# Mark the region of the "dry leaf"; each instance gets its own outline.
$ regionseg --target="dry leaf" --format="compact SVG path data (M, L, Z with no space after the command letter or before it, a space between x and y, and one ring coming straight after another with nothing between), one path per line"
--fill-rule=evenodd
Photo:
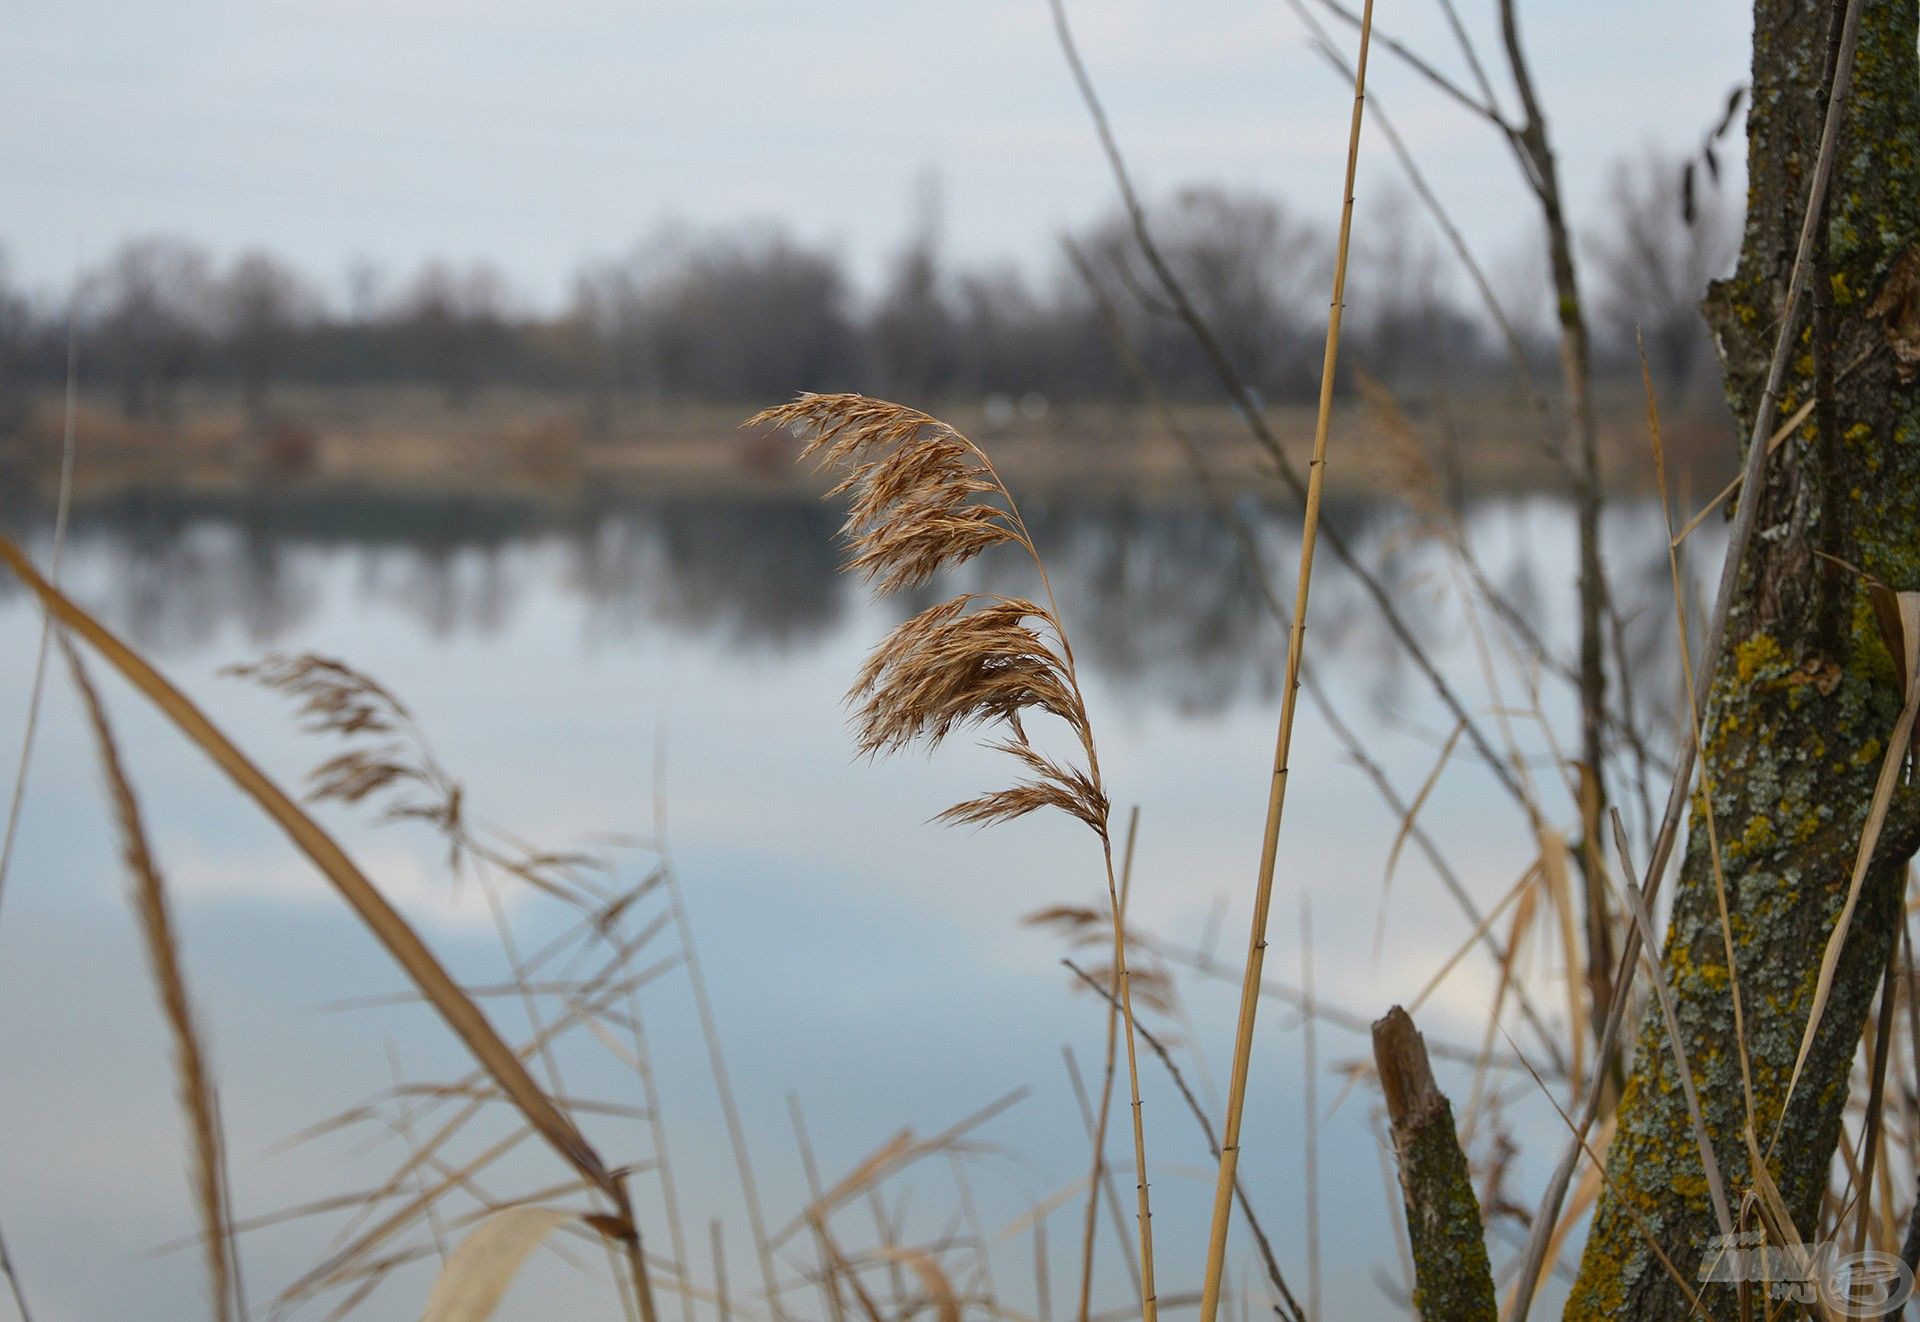
M490 1214L458 1244L448 1258L429 1295L422 1322L483 1322L492 1316L527 1257L557 1228L580 1217L576 1211L523 1205Z

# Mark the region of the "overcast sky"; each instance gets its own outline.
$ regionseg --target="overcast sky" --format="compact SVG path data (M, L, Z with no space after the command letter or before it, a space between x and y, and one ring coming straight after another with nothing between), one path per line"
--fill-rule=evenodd
M225 252L267 245L337 286L356 257L399 272L431 254L498 261L528 301L556 299L581 258L615 253L666 218L711 224L780 217L810 239L834 244L870 276L909 224L916 179L938 172L948 245L958 257L1047 261L1054 233L1110 204L1112 189L1057 49L1044 0L575 0L539 5L495 0L221 0L15 0L0 34L0 239L16 278L50 290L127 236L165 230ZM1144 184L1214 180L1283 192L1310 218L1333 218L1348 102L1282 0L1076 0L1072 8L1087 58ZM1588 210L1600 198L1609 161L1648 142L1692 146L1745 70L1751 13L1742 0L1533 0L1522 12L1575 203ZM1482 123L1448 104L1381 51L1374 87L1481 248L1493 259L1516 248L1532 219L1509 162ZM1460 69L1435 0L1379 0L1379 24ZM1493 57L1492 0L1460 4ZM1377 139L1362 203L1391 173Z

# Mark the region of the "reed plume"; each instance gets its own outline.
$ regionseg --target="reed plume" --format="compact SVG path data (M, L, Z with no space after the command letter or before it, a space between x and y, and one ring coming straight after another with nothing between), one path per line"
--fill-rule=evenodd
M953 805L938 816L947 823L1005 822L1044 808L1056 808L1091 828L1101 843L1109 893L1113 956L1125 1024L1137 1179L1144 1322L1157 1319L1144 1137L1125 926L1113 859L1109 802L1072 650L1042 559L1011 493L984 451L953 427L917 410L855 394L805 395L756 415L747 426L786 426L805 440L800 457L841 475L828 497L846 497L849 512L840 534L850 554L846 568L859 574L882 596L916 586L996 545L1016 545L1035 565L1044 600L962 592L912 617L889 634L863 666L850 693L857 746L868 757L896 752L916 743L932 748L962 730L994 730L982 743L1013 758L1022 773L1014 784ZM1078 758L1050 756L1031 742L1027 721L1050 716L1068 728L1078 746Z

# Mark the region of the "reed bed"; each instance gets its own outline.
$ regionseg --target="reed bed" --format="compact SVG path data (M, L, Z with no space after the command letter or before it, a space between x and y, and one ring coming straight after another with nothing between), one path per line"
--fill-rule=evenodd
M1141 1072L1161 1070L1216 1160L1225 1149L1214 1108L1199 1098L1186 1002L1211 982L1240 983L1244 968L1129 922L1138 814L1117 831L1065 622L1032 534L985 452L925 413L853 396L811 396L760 416L760 425L799 429L848 506L848 566L884 593L920 588L994 546L1026 556L1043 587L1037 599L965 592L920 609L884 639L852 683L854 749L875 756L973 734L1006 757L1017 778L941 812L946 822L987 825L1050 809L1092 831L1100 845L1107 904L1050 903L1022 920L1058 938L1106 1033L1105 1077L1079 1075L1091 1161L1082 1179L1032 1196L1029 1214L999 1228L983 1222L973 1196L983 1130L1018 1094L927 1137L903 1129L842 1172L826 1170L801 1124L789 1144L734 1121L750 1248L766 1279L753 1290L730 1278L711 1223L704 1263L668 1189L675 1167L642 1005L665 980L692 980L697 954L662 833L623 851L542 849L487 821L401 697L353 665L330 657L269 655L230 673L287 699L293 721L325 749L303 787L306 799L359 810L384 829L425 831L441 843L450 880L524 898L564 917L561 936L528 944L504 905L495 905L502 976L459 983L445 972L328 835L146 662L3 543L0 553L48 607L99 748L180 1079L198 1231L180 1243L206 1255L210 1313L247 1315L238 1262L247 1236L295 1222L333 1226L329 1252L274 1293L275 1309L319 1307L341 1317L426 1281L427 1317L471 1319L499 1307L520 1264L538 1257L601 1274L614 1304L632 1317L903 1319L922 1313L1040 1322L1066 1300L1075 1319L1116 1317L1096 1300L1138 1271L1137 1314L1158 1298L1145 1175L1124 1253L1102 1252L1098 1221L1120 1224L1102 1118L1125 1044L1137 1171L1147 1170ZM221 766L329 876L412 983L408 991L342 1002L343 1012L414 1003L436 1008L473 1056L474 1068L447 1078L407 1074L295 1136L296 1143L377 1142L394 1152L392 1167L375 1184L251 1218L233 1214L212 1066L194 1018L164 882L82 648L92 649ZM1368 405L1394 418L1412 518L1396 546L1426 545L1460 571L1447 579L1497 705L1488 727L1529 797L1534 860L1425 979L1414 1010L1491 945L1496 985L1476 1042L1430 1037L1427 1050L1465 1082L1458 1122L1494 1244L1533 1225L1517 1190L1511 1110L1541 1103L1568 1117L1608 1066L1570 880L1579 783L1557 773L1539 784L1524 748L1554 739L1529 644L1488 601L1458 514L1421 457L1422 439L1383 387L1369 386ZM1819 1224L1796 1231L1890 1254L1906 1247L1901 1193L1920 1172L1920 1015L1908 939L1900 942L1862 1041L1844 1139ZM1286 1215L1287 1191L1252 1187L1236 1173L1231 1204L1250 1233L1254 1288L1285 1316L1316 1317L1311 1218ZM1616 942L1633 932L1650 973L1637 995L1672 1013L1650 945L1659 918L1636 883L1631 825L1616 807L1609 834ZM1606 1114L1579 1143L1586 1170L1549 1226L1545 1263L1562 1260L1603 1186ZM1368 1020L1306 977L1299 987L1262 975L1255 994L1335 1032L1364 1032ZM1781 1214L1769 1191L1727 1186L1703 1125L1693 1142L1729 1233ZM806 1205L769 1220L752 1180L776 1142L810 1171ZM1462 737L1455 731L1426 785L1401 799L1399 830L1381 842L1382 880L1396 870ZM908 1188L944 1171L945 1228L921 1235L907 1230ZM618 1061L632 1084L626 1097L571 1085L600 1060ZM716 1080L733 1090L711 1005L700 1015ZM1511 1298L1527 1275L1526 1245L1514 1243L1496 1267ZM1887 638L1897 657L1920 653L1895 593ZM1369 1067L1344 1064L1338 1100L1373 1086ZM1538 1051L1508 1036L1515 1019L1548 1034ZM1053 1275L1059 1248L1071 1245L1073 1282L1061 1290ZM1671 565L1676 603L1686 601L1679 528ZM1693 707L1682 692L1649 719L1682 719ZM1673 636L1686 641L1698 628L1682 608ZM527 1031L503 1028L506 1007L517 1007ZM1896 738L1888 764L1899 772L1908 744Z
M989 1127L1028 1095L1020 1087L934 1131L884 1134L843 1170L825 1164L796 1094L788 1094L791 1136L760 1133L745 1119L658 802L652 834L616 848L546 849L485 817L402 698L352 663L311 654L265 656L229 673L286 700L301 731L326 748L297 797L253 761L207 712L3 537L0 559L46 614L46 649L63 657L95 744L185 1116L194 1231L169 1247L203 1254L208 1312L220 1322L251 1315L240 1245L276 1225L325 1226L325 1252L273 1294L274 1316L311 1308L339 1318L412 1289L430 1322L476 1322L495 1313L530 1259L591 1273L624 1318L847 1322L1052 1322L1070 1298L1072 1322L1101 1322L1195 1307L1204 1322L1232 1313L1236 1224L1251 1241L1236 1302L1301 1322L1326 1315L1320 1219L1321 1126L1354 1095L1373 1101L1384 1170L1442 1116L1488 1241L1491 1278L1465 1315L1524 1317L1600 1200L1628 1065L1620 1025L1659 1015L1688 1106L1690 1149L1719 1229L1920 1259L1920 1217L1902 1217L1920 1170L1920 997L1909 900L1855 1054L1842 1139L1815 1225L1795 1226L1766 1166L1780 1132L1759 1129L1742 989L1729 972L1729 1050L1746 1102L1739 1160L1706 1121L1666 970L1655 954L1660 898L1705 731L1696 666L1718 654L1736 565L1754 531L1754 502L1741 501L1714 609L1695 610L1685 543L1733 487L1685 520L1676 515L1650 380L1647 425L1665 532L1677 681L1666 696L1636 690L1621 620L1611 621L1617 684L1593 684L1590 628L1578 666L1560 658L1478 559L1438 440L1376 379L1359 377L1359 399L1378 419L1406 515L1394 545L1425 554L1472 673L1444 673L1407 593L1322 519L1373 6L1361 10L1339 243L1311 456L1302 477L1160 249L1056 0L1059 35L1119 182L1138 251L1303 511L1293 594L1276 592L1265 548L1166 406L1117 314L1114 345L1236 539L1264 606L1287 636L1275 748L1243 961L1141 929L1133 920L1139 809L1118 830L1083 677L1040 542L985 448L929 412L856 394L807 394L752 417L749 427L793 433L845 508L845 568L883 598L935 596L877 642L848 691L854 752L871 760L971 737L1002 758L1008 778L939 812L947 825L986 827L1053 812L1095 837L1105 905L1049 896L1020 920L1056 939L1102 1055L1092 1088L1071 1046L1062 1051L1090 1149L1084 1173L1051 1190L1022 1184L1027 1211L997 1227L984 1217L975 1183L998 1155ZM393 1059L391 1083L300 1131L289 1143L356 1145L391 1157L377 1181L266 1214L237 1215L212 1055L192 1001L173 901L91 664L103 664L213 763L321 875L404 980L403 990L343 1000L340 1011L427 1007L465 1054L459 1072L416 1075ZM1315 963L1308 895L1299 895L1300 983L1265 969L1300 693L1363 771L1396 825L1380 847L1380 933L1405 859L1417 854L1465 917L1454 948L1409 983L1418 1014L1471 967L1492 981L1481 1018L1426 1035L1343 1004ZM1316 676L1306 637L1316 551L1323 537L1449 724L1421 785L1398 786ZM480 889L499 945L496 975L461 981L306 804L361 811L376 827L429 833L452 883ZM671 981L689 992L739 1190L746 1233L711 1219L698 1263L666 1109L651 996ZM1901 699L1786 1092L1799 1086L1870 863L1912 762L1920 704L1920 595L1868 584ZM1142 1054L1179 1098L1212 1164L1214 1190L1198 1290L1163 1293L1153 1220ZM1292 1012L1303 1055L1301 1189L1257 1188L1240 1162L1261 1005L1270 1000ZM1435 789L1467 757L1517 811L1524 866L1492 895L1451 863L1437 836ZM1213 983L1239 988L1227 1097L1211 1099L1190 1001ZM1793 319L1779 333L1742 483L1751 490L1811 406L1775 418ZM1512 1115L1526 1107L1566 1130L1544 1191L1524 1189ZM1026 561L1038 595L944 590L956 571L990 552ZM1698 792L1727 970L1738 968L1710 767ZM1128 1235L1108 1139L1120 1060L1125 1059L1135 1193ZM756 1172L776 1145L804 1174L804 1200L774 1214ZM1321 1028L1374 1036L1375 1059L1323 1065ZM1410 1264L1380 1291L1395 1310L1433 1313ZM1562 746L1550 684L1580 697L1579 752ZM1074 250L1075 270L1109 312L1115 275ZM1690 1277L1640 1224L1659 1266L1704 1313ZM1811 207L1793 267L1790 308L1810 280ZM759 1281L728 1272L729 1237L751 1250ZM1102 1215L1116 1230L1118 1267L1101 1276ZM24 1315L28 1295L3 1245L0 1263ZM1829 168L1838 117L1829 117L1815 179ZM3 882L24 780L0 852ZM1337 1069L1339 1095L1323 1109L1320 1088ZM1543 136L1515 146L1550 164ZM1432 1061L1460 1087L1439 1097ZM1608 598L1585 583L1583 614ZM1064 1245L1072 1285L1053 1280Z

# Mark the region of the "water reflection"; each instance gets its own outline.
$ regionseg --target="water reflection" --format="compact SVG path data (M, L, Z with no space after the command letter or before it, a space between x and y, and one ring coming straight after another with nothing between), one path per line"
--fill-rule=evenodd
M1015 919L1040 904L1100 895L1078 827L1032 818L1002 835L922 826L930 811L982 787L980 756L962 748L870 766L852 758L836 694L887 620L956 587L1034 594L1030 567L1013 555L974 564L911 599L875 605L837 571L836 512L811 500L614 496L581 498L153 493L81 504L64 571L74 592L171 669L289 783L318 755L277 704L210 675L214 665L268 648L338 650L417 703L473 797L520 835L560 847L644 827L653 741L672 749L666 798L754 1134L785 1132L784 1095L798 1080L823 1103L822 1150L851 1165L900 1124L944 1125L964 1099L1031 1081L1040 1096L993 1138L1035 1160L1041 1190L1081 1177L1083 1132L1059 1067L1060 1042L1098 1044L1105 1020L1062 992L1057 947ZM150 1035L121 1011L144 996L84 730L51 705L9 899L0 995L34 1010L0 1021L10 1071L0 1101L24 1139L0 1155L0 1179L30 1213L24 1259L78 1316L156 1315L153 1272L176 1269L158 1313L186 1315L200 1288L191 1258L147 1259L180 1215L177 1140ZM1112 782L1145 808L1138 895L1145 926L1184 946L1239 928L1241 915L1213 907L1252 871L1284 641L1237 533L1204 504L1144 498L1037 502L1027 508L1086 670ZM411 1064L449 1045L423 1016L317 1030L312 1005L393 987L393 974L306 869L167 728L129 701L116 709L162 855L177 880L240 1138L240 1206L265 1212L335 1193L380 1172L252 1159L388 1073L377 1039L390 1029ZM1454 900L1408 858L1384 923L1377 884L1399 826L1308 704L1283 882L1289 901L1311 895L1323 949L1383 955L1329 960L1323 995L1359 1014L1415 996L1468 932ZM1322 551L1308 645L1328 700L1405 797L1426 781L1450 720L1387 637L1362 585ZM1327 513L1474 712L1522 705L1529 671L1487 612L1478 612L1500 679L1490 688L1458 589L1460 565L1384 502L1351 502ZM1479 502L1465 519L1476 562L1520 615L1565 657L1575 625L1573 526L1566 507L1546 497ZM656 1041L692 1213L740 1223L693 1015L680 984L662 980ZM1461 755L1423 816L1463 885L1490 910L1539 850L1529 822ZM1609 511L1609 565L1641 699L1676 693L1664 536L1655 507L1623 502ZM346 816L346 842L459 966L493 973L476 932L443 904L442 851ZM1353 1246L1329 1281L1330 1317L1379 1312L1367 1272L1390 1255L1394 1197L1328 1199L1329 1242ZM1249 1184L1285 1196L1302 1089L1276 1015ZM0 660L12 660L0 730L21 729L38 628L18 585L0 577ZM1239 510L1281 599L1292 597L1299 516L1245 497ZM1437 1037L1477 1035L1494 974L1469 961L1426 1010ZM1197 1255L1211 1184L1165 1180L1162 1209L1174 1254ZM1364 1108L1350 1105L1325 1124L1327 1169L1370 1169L1376 1141ZM291 1232L276 1260L249 1241L252 1270L289 1281L327 1252L321 1230ZM1230 1039L1232 991L1188 982L1194 1042ZM0 523L49 551L50 511L0 505ZM1551 1151L1560 1121L1544 1105L1513 1120L1529 1150ZM771 1205L803 1206L801 1173L767 1156ZM1547 740L1516 718L1517 751L1546 766ZM1566 686L1548 683L1548 719L1574 728ZM134 1135L108 1168L96 1160L102 1134ZM416 1317L425 1285L375 1316ZM982 1184L1009 1222L1030 1203Z
M396 610L434 638L488 637L503 631L529 596L554 593L580 607L584 643L608 646L647 630L666 629L747 654L782 654L817 645L844 623L858 588L838 574L837 512L811 499L623 495L576 499L370 493L206 495L151 491L84 503L73 514L72 559L88 566L88 597L140 647L164 656L190 654L229 628L263 649L294 633L322 607L327 565L348 562L358 603ZM1043 502L1026 511L1085 663L1131 701L1201 713L1273 691L1285 643L1239 534L1212 507L1197 502L1105 498ZM1549 640L1563 641L1573 564L1565 510L1546 497L1486 500L1467 511L1466 528L1489 580ZM1458 569L1441 549L1414 536L1388 500L1333 504L1326 518L1382 580L1415 635L1439 638L1460 629ZM1645 691L1671 691L1672 596L1656 508L1631 502L1610 513L1611 568L1627 651ZM1384 707L1407 680L1403 652L1388 643L1360 582L1326 555L1314 592L1314 637L1321 662L1363 666L1375 700ZM1281 599L1290 600L1298 539L1297 512L1243 496L1238 512ZM1035 593L1031 570L1019 557L990 557L899 603L903 614L956 587ZM13 507L6 517L44 552L52 519L44 507ZM11 581L0 584L0 599L20 592Z

